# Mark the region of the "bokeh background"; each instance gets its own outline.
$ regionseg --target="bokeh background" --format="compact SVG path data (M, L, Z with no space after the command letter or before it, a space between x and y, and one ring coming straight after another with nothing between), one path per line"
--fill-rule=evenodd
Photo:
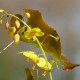
M38 10L42 12L43 16L43 17L47 23L55 29L58 33L61 39L62 46L62 50L63 52L69 59L72 63L80 64L80 0L0 0L0 9L3 9L9 12L16 13L24 14L23 13L22 8L29 8ZM13 44L5 51L1 54L0 55L0 80L25 80L25 75L26 77L25 70L26 67L31 69L32 71L32 66L33 64L30 60L30 63L27 63L25 62L26 58L22 55L18 55L17 52L28 50L33 47L32 45L27 43L21 42L19 42L19 44L17 46ZM58 71L55 65L54 69L52 70L53 78L55 80L80 80L80 67L77 67L72 70L67 72L67 71L62 70L60 65L59 64L60 69ZM13 37L9 37L8 35L8 31L6 29L5 31L6 16L3 20L3 24L0 27L0 50L1 50L13 40ZM35 67L39 69L39 80L49 80L49 77L48 72L45 78L41 76L42 74L42 70L37 67ZM36 70L35 70L31 72L36 76ZM49 60L53 58L49 55L47 55ZM36 52L41 51L35 49Z

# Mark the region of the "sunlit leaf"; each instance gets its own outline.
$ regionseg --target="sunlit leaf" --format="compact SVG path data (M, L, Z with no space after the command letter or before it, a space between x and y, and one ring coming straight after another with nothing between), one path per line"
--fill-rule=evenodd
M29 68L24 69L26 70L26 80L34 80L34 79L33 75Z
M30 18L28 18L27 24L31 26L33 28L39 27L40 28L43 33L44 31L44 36L42 36L39 38L38 38L40 42L44 43L42 45L42 46L44 50L55 58L61 65L64 70L69 70L77 66L78 66L80 65L72 64L70 63L68 59L65 59L66 57L62 55L62 51L60 39L58 33L50 26L45 22L40 11L27 8L26 8L24 9L23 9L25 13L29 13L30 14ZM25 40L22 36L21 40L26 42L30 42L26 40ZM51 36L48 35L52 34L51 35ZM56 40L57 39L59 40Z
M37 10L29 9L26 8L26 9L24 9L24 11L26 14L27 12L30 13L31 17L28 19L27 24L30 25L32 28L39 27L43 33L44 32L44 36L40 37L39 40L40 42L43 42L43 47L45 51L47 51L49 54L53 55L57 60L60 60L60 56L61 56L61 44L60 44L60 39L57 41L55 39L47 35L50 34L56 37L59 37L56 31L52 28L43 20L42 14L38 11ZM43 42L44 39L46 40ZM46 38L46 36L48 37ZM46 39L45 38L46 38ZM49 52L50 51L50 52Z

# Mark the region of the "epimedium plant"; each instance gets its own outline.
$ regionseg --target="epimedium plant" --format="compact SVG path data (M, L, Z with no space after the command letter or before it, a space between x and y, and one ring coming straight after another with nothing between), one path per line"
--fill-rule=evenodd
M9 32L8 33L9 36L14 36L14 40L5 48L0 52L0 53L6 49L12 44L15 43L13 44L18 44L20 40L27 43L30 43L36 46L36 47L41 49L42 53L42 54L37 55L34 51L30 50L28 51L18 52L18 54L23 54L26 58L27 56L27 60L26 60L28 63L30 58L33 62L34 63L32 69L34 70L36 65L42 69L43 69L43 74L41 75L45 76L46 75L46 71L48 71L49 72L50 80L53 80L51 72L52 68L53 70L53 66L55 63L58 69L57 61L56 63L54 60L52 60L48 61L48 60L45 53L46 52L52 56L58 61L61 66L62 66L63 70L67 70L65 71L71 70L75 67L80 65L70 63L67 57L63 55L61 45L60 38L57 32L50 26L45 22L40 11L27 8L26 8L24 9L23 9L25 16L26 14L27 20L27 24L24 20L24 19L23 15L19 14L12 14L5 11L1 9L0 10L1 15L0 18L0 25L2 24L2 20L4 16L7 16L7 21L5 25L5 28L8 29L9 28ZM26 80L34 80L34 78L31 71L27 68L26 71ZM11 16L10 25L11 26L10 29L9 27L9 23L8 21ZM38 80L38 72L37 70L37 75L36 80ZM42 55L43 57L40 56Z

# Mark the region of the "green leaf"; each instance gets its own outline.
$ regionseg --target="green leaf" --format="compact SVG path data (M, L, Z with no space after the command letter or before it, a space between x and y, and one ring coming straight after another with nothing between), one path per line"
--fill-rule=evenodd
M55 30L45 22L40 11L27 8L26 8L24 9L23 9L25 13L29 13L30 14L30 18L28 18L27 24L31 26L32 28L36 28L39 27L40 28L43 33L44 31L44 36L42 36L38 38L40 42L44 43L42 45L42 46L45 51L49 54L53 56L61 65L64 70L70 70L75 67L78 66L80 66L80 65L78 65L70 63L68 59L64 59L67 57L63 56L62 51L60 38L57 32L55 31L57 30ZM38 46L37 43L32 43L32 41L25 40L24 38L21 38L22 41L28 42L34 44ZM54 39L56 38L59 40ZM50 35L52 36L49 36Z
M42 14L38 11L36 10L26 8L26 9L23 9L25 13L30 13L31 17L29 18L27 24L30 25L32 28L39 27L43 33L44 32L44 36L42 36L40 38L38 38L40 42L43 42L43 47L46 52L48 52L49 54L53 55L57 60L60 61L60 57L61 57L61 43L60 43L60 39L57 41L53 38L52 37L48 36L50 34L56 37L59 37L57 33L54 29L50 27L49 25L43 20ZM43 42L44 39L46 40ZM46 38L47 35L48 37ZM45 38L46 38L46 39Z
M34 79L33 75L29 68L24 69L26 70L26 80L34 80Z

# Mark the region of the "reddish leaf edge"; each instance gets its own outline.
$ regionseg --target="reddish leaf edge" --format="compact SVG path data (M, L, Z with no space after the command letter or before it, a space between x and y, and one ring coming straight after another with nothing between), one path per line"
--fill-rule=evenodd
M71 70L76 67L80 66L80 64L72 64L67 57L63 55L63 54L62 52L61 59L61 63L60 63L62 67L62 69L67 71Z
M68 71L71 70L76 67L80 66L80 65L77 65L73 64L75 66L72 67L64 68L62 69Z

